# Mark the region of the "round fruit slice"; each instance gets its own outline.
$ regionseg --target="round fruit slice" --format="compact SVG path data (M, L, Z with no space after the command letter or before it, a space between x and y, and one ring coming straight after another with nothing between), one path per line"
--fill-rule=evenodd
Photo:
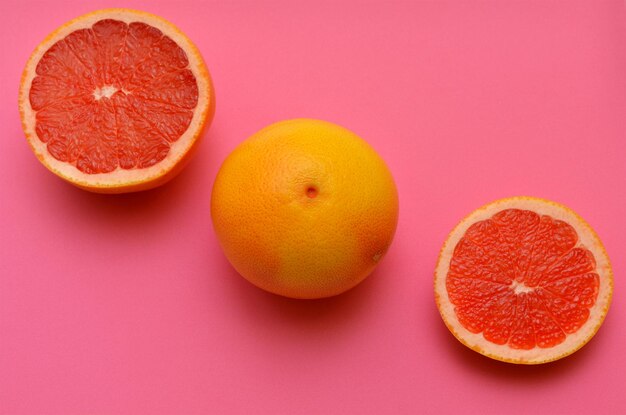
M511 197L485 205L468 216L451 232L441 251L435 273L435 299L444 322L456 338L468 347L492 359L521 364L538 364L556 360L571 354L587 343L599 329L609 308L613 286L612 270L605 250L597 235L583 219L567 207L547 200L528 197Z
M190 158L199 141L203 128L210 123L214 112L214 96L210 77L199 51L178 28L161 18L144 12L122 9L106 9L84 15L65 24L51 34L36 48L26 65L20 85L19 106L24 131L31 148L42 163L55 174L73 184L88 190L105 193L118 193L149 189L164 183L176 175Z

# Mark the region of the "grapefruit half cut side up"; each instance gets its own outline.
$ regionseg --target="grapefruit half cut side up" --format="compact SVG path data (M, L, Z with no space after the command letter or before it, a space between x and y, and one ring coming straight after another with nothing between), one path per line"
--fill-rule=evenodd
M512 197L493 202L478 209L462 220L449 235L441 251L435 273L435 299L441 315L447 327L458 340L471 349L496 360L521 364L536 364L550 362L572 354L586 344L595 334L603 322L611 301L613 286L613 277L609 260L601 241L591 227L577 214L565 206L543 199L528 197Z
M165 183L182 169L196 149L204 127L209 125L213 117L215 102L210 75L197 48L178 28L160 17L145 12L123 9L107 9L86 14L63 25L47 37L33 52L23 72L19 94L19 107L24 131L28 142L38 159L51 171L66 181L87 190L104 193L120 193L149 189Z

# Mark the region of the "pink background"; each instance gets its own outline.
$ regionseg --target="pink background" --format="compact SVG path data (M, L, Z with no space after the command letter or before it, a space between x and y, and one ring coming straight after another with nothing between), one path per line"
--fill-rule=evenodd
M1 30L0 250L0 414L238 414L530 413L626 414L626 282L626 190L626 15L623 2L461 2L457 3L259 2L39 2L7 0L0 2ZM47 172L35 159L22 136L16 101L21 70L33 48L54 28L77 15L106 6L126 6L158 13L181 27L198 44L214 77L218 101L215 121L192 164L171 184L150 192L115 197L95 195L71 187ZM386 158L400 190L401 214L396 240L381 266L365 283L345 295L321 301L295 301L263 293L238 276L222 255L211 226L209 204L212 183L221 162L240 141L271 122L294 117L313 117L337 122L363 136ZM448 232L464 214L493 199L520 194L535 195L566 203L587 219L601 236L614 263L615 299L603 328L588 346L568 359L539 367L519 367L492 361L464 348L446 330L433 303L432 280L437 253Z

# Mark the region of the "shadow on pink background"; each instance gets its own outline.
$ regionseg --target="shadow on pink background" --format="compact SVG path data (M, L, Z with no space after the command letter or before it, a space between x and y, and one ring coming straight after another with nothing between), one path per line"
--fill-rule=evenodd
M623 1L551 2L268 2L86 2L70 1L40 2L8 0L0 3L1 27L0 71L2 140L0 146L0 414L204 414L208 413L333 414L497 413L626 414L626 342L624 297L626 184L625 116L626 112L626 18ZM217 96L216 118L192 164L170 184L146 193L111 197L86 193L59 181L39 164L24 141L17 110L17 92L22 68L33 48L55 27L82 13L113 5L147 10L171 20L196 41L213 75ZM223 257L212 231L209 208L211 185L221 162L240 141L269 123L293 117L312 117L336 122L358 133L375 147L391 167L400 191L401 215L395 242L379 269L359 287L337 298L303 303L263 293L239 277ZM519 367L491 361L465 348L448 333L434 306L432 287L434 263L446 235L465 214L491 200L520 193L544 197L567 204L587 219L603 239L615 269L615 293L612 307L601 331L586 347L567 359L538 367Z

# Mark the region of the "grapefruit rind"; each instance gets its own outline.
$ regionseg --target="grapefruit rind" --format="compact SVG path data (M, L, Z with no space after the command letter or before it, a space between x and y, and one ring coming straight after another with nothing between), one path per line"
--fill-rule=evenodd
M462 344L475 351L493 359L509 363L533 365L554 361L574 353L590 341L602 324L610 306L613 289L613 273L607 253L597 234L585 220L568 207L552 201L534 197L520 196L501 199L485 205L471 213L458 224L449 235L440 252L435 272L434 286L436 303L443 320L449 330ZM535 347L529 350L514 349L507 345L499 345L486 340L481 333L470 332L459 322L454 307L447 294L446 279L454 249L471 225L479 221L489 219L495 214L506 209L517 209L528 210L566 222L574 228L578 235L577 247L584 247L593 253L596 261L596 272L599 276L600 284L597 300L590 310L589 318L578 331L568 336L562 343L550 348Z
M46 168L63 179L81 188L100 193L122 193L149 189L165 183L178 174L189 160L195 151L205 128L211 123L215 109L214 90L209 72L199 51L190 39L179 29L167 20L147 12L120 8L113 8L95 11L78 17L57 28L40 43L31 55L26 65L21 78L19 96L19 109L23 127L28 143L37 157ZM156 28L176 42L185 52L189 61L189 69L195 76L198 88L198 103L189 126L183 135L173 143L166 157L158 163L147 168L126 170L119 167L112 172L106 173L88 174L81 171L71 164L57 160L49 154L45 143L40 140L35 131L35 112L32 108L29 97L32 82L36 74L36 65L48 49L57 42L77 30L90 27L95 23L104 19L115 19L126 23L141 22Z
M214 182L211 198L211 217L218 241L226 257L240 275L257 287L274 294L297 299L315 299L333 297L354 288L368 277L384 258L393 241L398 219L398 193L392 174L382 157L363 139L350 130L326 121L302 118L277 122L257 132L243 142L224 160ZM309 195L309 189L314 189L314 196Z

